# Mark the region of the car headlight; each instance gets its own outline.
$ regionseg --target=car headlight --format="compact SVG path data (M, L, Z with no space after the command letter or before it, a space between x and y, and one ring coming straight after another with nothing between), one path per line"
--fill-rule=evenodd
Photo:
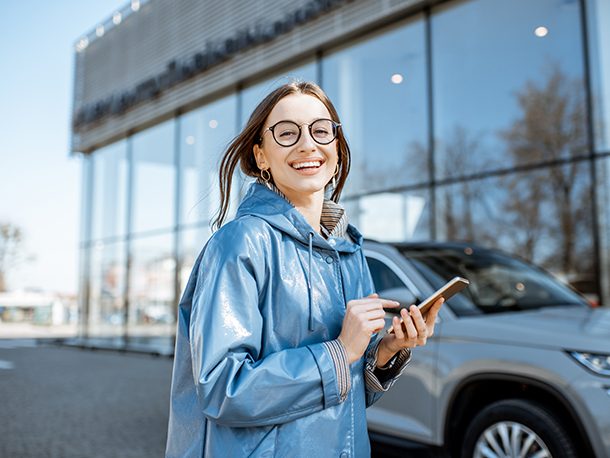
M610 355L604 354L599 354L583 352L572 351L568 352L572 357L584 366L594 372L598 374L606 376L610 376Z

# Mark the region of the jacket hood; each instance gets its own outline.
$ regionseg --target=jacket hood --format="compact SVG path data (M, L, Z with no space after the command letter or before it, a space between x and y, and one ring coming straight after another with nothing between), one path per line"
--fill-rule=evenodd
M307 266L303 266L306 271L306 278L308 289L308 331L314 331L312 307L313 307L313 297L311 281L312 271L313 247L328 250L334 250L344 253L353 253L360 249L363 239L362 235L352 226L348 225L345 237L332 237L327 240L317 233L298 210L286 199L274 191L259 183L255 182L251 185L238 210L236 217L249 215L261 218L273 227L307 246L308 250L308 257Z
M250 187L238 209L236 217L252 215L263 219L276 229L283 232L307 246L311 242L314 247L327 250L334 250L345 253L352 253L361 248L364 238L354 226L348 225L346 233L350 236L345 238L334 237L332 241L325 239L313 229L300 212L287 200L262 184L254 182Z

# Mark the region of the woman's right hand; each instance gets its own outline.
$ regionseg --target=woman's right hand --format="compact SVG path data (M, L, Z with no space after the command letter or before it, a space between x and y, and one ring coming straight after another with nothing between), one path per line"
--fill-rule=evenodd
M385 312L382 307L397 307L401 304L395 301L379 298L377 294L373 294L365 298L349 301L346 308L346 313L343 321L342 328L339 338L347 353L348 360L350 364L360 359L366 350L373 334L385 328L385 322L384 320Z

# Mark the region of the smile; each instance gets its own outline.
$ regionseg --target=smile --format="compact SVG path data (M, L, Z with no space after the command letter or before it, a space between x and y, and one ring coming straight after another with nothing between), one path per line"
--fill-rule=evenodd
M310 161L305 161L291 164L291 167L297 170L305 169L306 168L319 168L323 163L323 161L319 160L312 160Z

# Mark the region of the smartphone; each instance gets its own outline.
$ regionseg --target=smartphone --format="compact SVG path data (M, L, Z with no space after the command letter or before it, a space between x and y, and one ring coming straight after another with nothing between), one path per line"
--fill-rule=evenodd
M431 306L442 296L446 301L453 296L461 291L469 285L469 281L461 277L457 276L453 278L423 301L417 305L423 315L425 315ZM388 333L393 332L393 327L391 325L387 330ZM400 318L402 324L402 317L401 319Z

